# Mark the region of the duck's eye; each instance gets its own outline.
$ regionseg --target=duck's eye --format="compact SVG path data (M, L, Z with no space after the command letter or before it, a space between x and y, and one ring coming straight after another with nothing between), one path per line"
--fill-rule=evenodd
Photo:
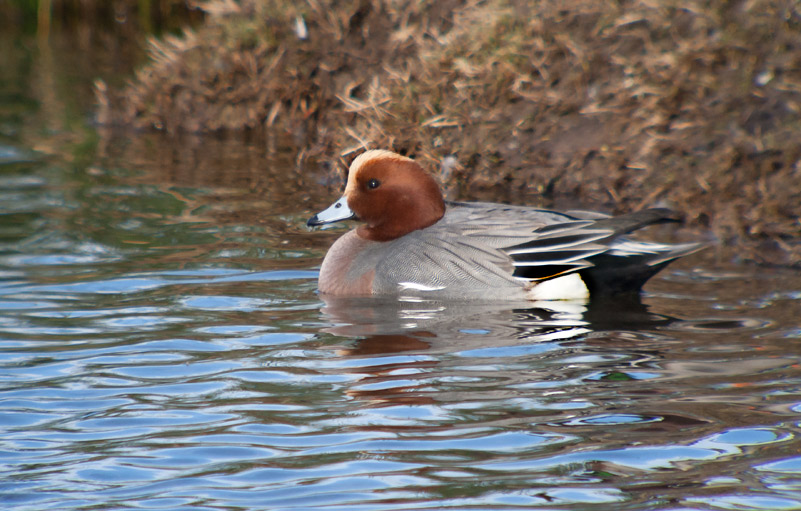
M375 189L381 185L379 184L381 184L379 180L373 178L369 180L366 184L369 190L370 189Z

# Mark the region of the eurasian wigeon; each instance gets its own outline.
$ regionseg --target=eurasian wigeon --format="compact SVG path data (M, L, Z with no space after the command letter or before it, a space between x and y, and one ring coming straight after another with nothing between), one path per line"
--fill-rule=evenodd
M329 250L321 266L318 288L321 293L334 296L394 295L441 299L535 300L584 299L591 295L638 292L645 281L672 261L700 248L700 244L663 244L629 240L624 235L645 226L670 220L670 210L649 209L614 217L590 212L559 212L528 207L486 203L446 202L436 181L413 160L387 150L369 150L355 158L350 167L344 195L330 207L309 219L306 225L315 226L356 218L364 223L339 238Z

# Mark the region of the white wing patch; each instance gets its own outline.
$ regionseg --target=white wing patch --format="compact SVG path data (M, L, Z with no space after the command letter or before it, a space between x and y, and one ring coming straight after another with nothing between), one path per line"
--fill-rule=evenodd
M630 240L616 240L611 246L610 255L625 257L647 254L657 254L661 252L667 252L675 248L675 245L670 245L651 242L642 242Z
M410 282L401 282L397 284L400 291L410 290L423 291L437 291L445 289L445 286L430 286L418 283Z

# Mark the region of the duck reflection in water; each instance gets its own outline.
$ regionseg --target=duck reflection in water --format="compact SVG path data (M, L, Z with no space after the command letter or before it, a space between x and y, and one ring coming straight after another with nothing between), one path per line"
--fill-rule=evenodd
M650 360L660 356L631 345L619 346L619 337L610 332L649 330L672 322L671 318L650 313L637 296L588 303L564 301L528 302L423 301L414 299L346 298L323 296L324 306L322 312L331 326L323 331L345 338L333 348L345 360L344 371L362 375L358 382L346 391L351 397L368 402L371 406L440 404L444 402L457 402L468 397L461 392L448 391L428 392L431 382L442 378L473 382L476 377L507 380L509 392L514 392L514 385L527 385L537 381L557 381L565 377L563 363L559 361L568 353L605 357L620 348L627 352L637 352L633 359ZM610 358L610 365L616 367L617 363Z
M337 297L321 295L324 305L322 312L334 326L324 329L327 333L356 339L356 344L341 349L344 355L369 355L405 352L436 352L493 347L514 346L524 343L553 342L598 334L610 328L633 330L668 325L673 319L649 312L636 294L592 302L568 301L516 302L438 301L365 297Z

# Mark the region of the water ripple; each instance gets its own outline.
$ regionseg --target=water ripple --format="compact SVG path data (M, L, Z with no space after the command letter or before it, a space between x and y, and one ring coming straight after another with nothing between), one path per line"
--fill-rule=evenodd
M548 303L442 303L322 298L314 293L319 257L327 245L303 230L300 211L264 214L263 192L242 201L259 214L248 224L223 207L232 191L155 182L141 184L102 168L102 178L77 181L62 189L46 167L5 170L0 198L14 203L0 220L0 430L0 500L4 509L243 509L353 511L433 509L801 509L801 421L798 309L801 281L793 272L747 268L678 266L651 281L644 302Z

